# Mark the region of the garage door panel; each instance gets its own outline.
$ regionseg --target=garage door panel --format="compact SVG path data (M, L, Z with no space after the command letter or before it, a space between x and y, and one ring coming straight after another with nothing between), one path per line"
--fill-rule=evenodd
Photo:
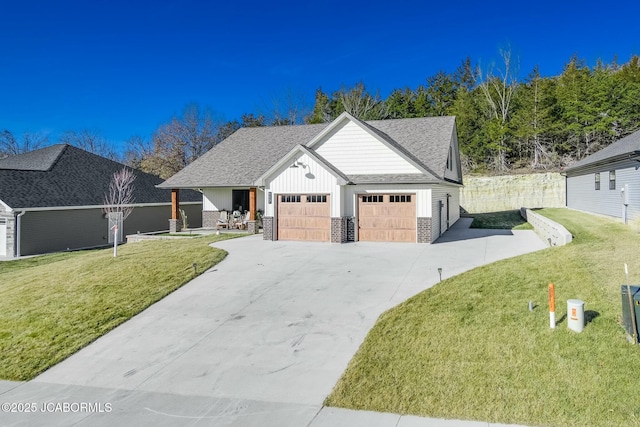
M330 222L329 218L303 217L284 217L279 220L279 224L282 228L303 229L328 229L330 226Z
M328 194L326 197L326 202L310 201L312 198L306 195L295 196L295 198L287 197L288 201L282 202L283 196L278 196L278 218L277 222L278 230L278 240L284 240L325 241L330 241L330 202ZM292 199L301 201L291 201ZM319 199L313 196L315 200Z
M387 242L415 242L415 230L377 230L369 229L360 231L359 240L364 241Z
M359 230L358 239L364 241L416 242L416 216L415 195L395 195L385 194L383 195L375 195L375 201L363 194L358 199L358 224Z

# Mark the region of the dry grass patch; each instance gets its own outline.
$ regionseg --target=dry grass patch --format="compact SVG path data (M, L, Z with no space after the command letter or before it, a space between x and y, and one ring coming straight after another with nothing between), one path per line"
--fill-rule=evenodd
M0 378L10 380L28 380L59 362L170 293L226 257L226 252L210 247L209 243L234 237L230 234L168 241L152 241L123 245L118 249L118 257L114 258L112 249L48 255L21 260L0 263L0 352L2 359L0 366ZM197 262L197 273L192 267Z

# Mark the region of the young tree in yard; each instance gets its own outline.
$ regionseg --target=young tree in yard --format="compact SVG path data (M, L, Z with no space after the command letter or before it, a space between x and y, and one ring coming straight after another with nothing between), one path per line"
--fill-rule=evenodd
M123 224L126 219L133 211L134 195L134 182L136 177L132 170L124 166L121 170L114 172L111 179L108 190L104 197L104 206L103 210L109 220L110 236L113 236L114 248L114 256L116 256L116 251L117 243L122 242Z

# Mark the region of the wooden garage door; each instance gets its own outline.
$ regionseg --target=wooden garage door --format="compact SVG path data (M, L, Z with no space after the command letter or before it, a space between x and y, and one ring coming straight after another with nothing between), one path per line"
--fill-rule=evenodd
M375 195L358 195L358 239L364 241L416 242L416 213L415 194L379 194Z
M278 195L278 216L277 223L279 240L330 241L330 201L328 195Z

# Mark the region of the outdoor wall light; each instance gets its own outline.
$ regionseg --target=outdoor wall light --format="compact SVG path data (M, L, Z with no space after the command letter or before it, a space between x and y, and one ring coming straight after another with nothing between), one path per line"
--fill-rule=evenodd
M298 168L300 166L306 169L307 165L300 161L294 161L290 168Z

